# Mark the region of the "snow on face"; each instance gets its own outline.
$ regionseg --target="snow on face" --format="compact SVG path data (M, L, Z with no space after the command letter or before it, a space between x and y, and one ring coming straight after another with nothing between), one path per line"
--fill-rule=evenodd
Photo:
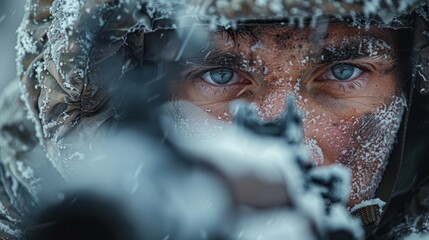
M382 178L383 173L388 162L387 160L394 144L400 124L403 111L405 104L405 98L397 96L392 96L387 102L378 107L374 112L368 113L340 124L333 128L328 130L332 135L325 134L325 137L321 140L322 144L327 143L326 145L331 149L337 149L330 152L326 152L326 147L322 146L323 152L327 154L336 153L334 162L349 167L352 171L353 176L352 189L350 200L351 205L373 197L376 189ZM324 165L333 163L328 159L329 163L317 161L320 155L318 151L315 152L314 149L318 150L319 145L309 145L318 164ZM322 118L321 122L328 118Z
M341 24L331 24L326 31L319 31L315 28L293 28L280 24L273 25L256 25L231 31L219 31L208 34L210 40L192 48L202 50L196 54L205 58L198 58L189 53L183 55L185 69L180 86L176 86L176 98L189 101L203 109L213 117L221 122L232 122L233 118L228 110L231 102L237 99L244 99L256 105L259 118L269 121L277 119L284 113L287 96L294 95L297 105L303 116L304 143L312 154L316 165L342 164L353 170L353 185L349 205L354 205L373 196L382 176L399 127L405 102L401 96L396 69L396 57L392 30L354 27Z

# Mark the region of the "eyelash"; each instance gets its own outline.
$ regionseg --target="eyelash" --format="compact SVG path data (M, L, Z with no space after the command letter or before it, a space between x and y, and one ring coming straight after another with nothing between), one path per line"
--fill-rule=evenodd
M366 83L368 80L368 78L362 77L364 75L372 71L366 66L359 64L347 62L338 62L340 63L331 64L322 69L323 70L322 74L319 74L318 77L324 75L327 71L331 71L332 67L338 64L346 64L352 66L361 70L362 72L360 75L352 79L348 80L338 80L322 79L319 81L323 81L325 85L326 84L330 84L332 89L332 84L335 85L335 88L340 91L345 93L349 93L352 91L356 91L357 89L361 89ZM318 81L320 80L315 80Z
M226 94L230 92L231 92L231 87L234 87L232 86L220 87L209 84L197 79L196 83L195 81L196 87L197 87L204 92L208 92L214 95L219 95Z
M202 77L204 75L211 71L214 71L221 68L228 68L226 67L215 67L213 68L205 69L191 74L190 76L194 83L196 87L205 92L215 95L227 94L233 92L237 91L238 92L243 89L243 85L248 83L241 82L235 83L229 85L221 86L217 86L209 83L203 80ZM233 69L234 73L239 75L239 77L242 77L238 70Z
M338 80L322 79L323 84L330 89L335 89L344 93L349 93L361 89L369 79L361 76L371 71L368 67L363 65L354 63L346 62L336 62L335 64L331 64L327 66L322 68L323 70L316 71L320 73L316 78L321 76L327 72L332 70L332 67L338 64L345 64L350 65L359 69L363 72L360 75L352 79L348 80ZM214 95L224 95L229 94L233 92L240 92L243 88L243 84L237 83L232 84L224 86L216 86L205 81L200 77L209 72L223 67L215 67L213 68L206 69L192 73L190 76L194 83L196 87L200 89L203 92ZM234 70L234 74L238 74L241 78L240 70Z
M337 83L337 89L343 92L348 93L352 91L355 91L362 88L366 81L361 81L364 79L360 79L356 80L349 80L352 82L344 83Z

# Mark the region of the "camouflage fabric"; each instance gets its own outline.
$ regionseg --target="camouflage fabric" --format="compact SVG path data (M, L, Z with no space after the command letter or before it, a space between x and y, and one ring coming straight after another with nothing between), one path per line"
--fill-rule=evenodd
M33 123L27 119L27 114L22 101L20 99L20 93L18 83L13 83L5 89L4 89L0 98L0 107L2 114L0 118L0 158L2 162L0 170L0 183L1 187L0 198L0 239L16 239L23 235L23 231L31 223L30 209L36 202L36 192L40 187L41 181L40 176L36 176L37 170L44 167L44 159L43 149L39 146L35 136Z

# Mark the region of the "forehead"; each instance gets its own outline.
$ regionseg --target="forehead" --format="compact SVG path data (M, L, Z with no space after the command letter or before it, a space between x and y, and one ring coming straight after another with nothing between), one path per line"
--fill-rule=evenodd
M322 64L329 64L335 62L361 58L385 61L396 60L397 56L395 49L395 35L394 30L372 27L355 27L340 23L332 23L328 25L312 27L298 28L280 24L271 24L243 25L235 29L212 31L202 28L194 31L194 42L184 52L184 60L189 63L208 65L218 65L242 68L246 68L250 65L271 63L278 67L285 65L291 66L304 65L308 67L316 67Z
M394 44L394 34L393 30L375 27L370 27L366 28L361 26L355 27L349 25L338 23L332 23L332 24L313 27L297 28L280 24L250 25L242 26L235 30L224 30L218 31L212 34L212 38L213 45L224 48L229 46L229 49L238 48L243 48L251 46L255 48L255 44L259 42L266 44L266 47L273 48L280 50L302 50L305 46L307 50L319 48L325 48L330 46L341 47L341 45L366 44L384 45L391 48Z

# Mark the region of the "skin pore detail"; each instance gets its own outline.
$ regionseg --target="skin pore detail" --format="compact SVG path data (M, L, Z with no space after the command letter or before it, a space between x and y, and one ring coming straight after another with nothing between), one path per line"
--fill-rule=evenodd
M303 118L304 143L312 154L315 164L325 166L336 163L349 167L352 171L352 191L349 205L353 206L373 197L387 163L387 159L395 141L395 136L399 128L405 103L399 83L393 30L375 28L363 29L342 24L332 23L325 34L318 34L317 27L297 29L278 24L247 27L233 31L221 30L207 33L207 39L198 49L184 54L182 77L179 85L173 87L176 100L185 100L194 104L216 120L223 123L230 123L233 119L228 109L233 100L243 99L255 104L260 118L268 121L277 119L285 112L286 98L293 95Z

